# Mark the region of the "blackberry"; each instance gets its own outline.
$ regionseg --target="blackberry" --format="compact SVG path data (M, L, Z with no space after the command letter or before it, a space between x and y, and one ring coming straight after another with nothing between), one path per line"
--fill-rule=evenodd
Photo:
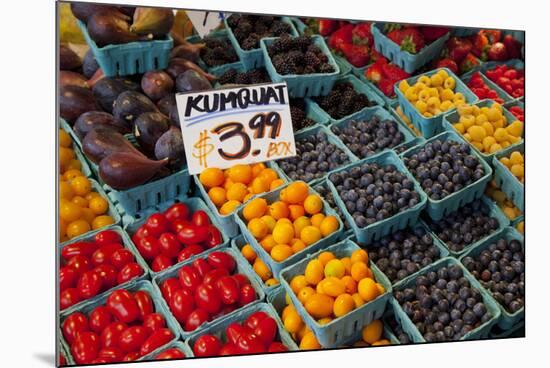
M260 36L255 33L250 33L247 38L242 41L241 46L244 50L249 50L258 48L259 43L260 39Z
M270 30L274 37L275 36L280 36L284 34L290 34L291 30L291 26L287 23L280 21L274 21L272 25Z
M290 50L292 46L292 38L288 35L284 35L273 41L269 48L269 53L272 57L276 55L277 54L285 52Z
M228 70L218 78L218 82L222 85L227 84L254 84L270 82L271 81L268 75L264 69L255 69L245 72L240 73L232 68Z
M210 37L204 40L205 46L200 52L202 60L210 67L222 65L238 61L238 57L235 51L228 40Z
M310 66L315 69L315 68L319 67L320 63L321 63L319 59L315 53L309 51L305 53L303 58L306 66Z
M251 84L257 84L261 83L272 82L271 81L268 75L265 70L266 69L253 69L248 72L248 76Z
M226 84L235 83L235 79L237 75L238 74L236 69L231 68L226 71L218 78L218 82L222 85Z
M301 36L293 38L290 36L286 35L277 39L269 46L268 51L274 67L278 73L283 75L292 74L303 74L326 73L334 71L332 66L323 64L326 57L319 48L311 48L312 37L308 36Z
M294 43L295 47L303 52L307 52L308 48L312 43L312 38L308 36L303 35L295 38L294 39Z
M249 73L240 73L236 75L235 79L235 83L238 84L250 84L250 80L248 74Z
M240 45L244 50L259 49L259 41L261 38L279 36L290 33L291 29L290 25L272 16L242 15L237 15L233 14L228 19L228 24Z
M305 103L303 99L290 99L290 108L291 118L293 125L293 130L298 131L305 128L313 125L316 123L314 120L307 118L305 110Z
M336 119L340 119L358 111L366 107L374 106L374 103L370 101L366 95L361 94L356 91L351 83L347 82L343 82L335 85L331 91L327 96L322 96L315 99L315 100L323 110L327 112L330 116Z

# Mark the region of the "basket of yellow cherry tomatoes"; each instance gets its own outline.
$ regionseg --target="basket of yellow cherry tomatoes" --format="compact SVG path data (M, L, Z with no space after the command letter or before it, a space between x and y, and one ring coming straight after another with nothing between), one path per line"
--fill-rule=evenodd
M523 142L519 145L507 148L493 158L493 164L495 168L495 180L497 185L502 188L503 191L510 200L522 211L524 211L524 177L525 173L524 144Z

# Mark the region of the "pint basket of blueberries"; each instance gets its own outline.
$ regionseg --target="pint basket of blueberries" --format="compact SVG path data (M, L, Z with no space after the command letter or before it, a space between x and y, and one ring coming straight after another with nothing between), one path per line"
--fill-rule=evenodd
M501 313L498 305L489 294L458 260L450 257L446 257L425 268L418 273L407 278L394 288L394 300L392 300L395 316L401 326L415 343L424 342L439 342L488 338L491 329L497 322Z
M525 314L524 306L525 288L525 273L524 240L523 236L511 227L507 227L471 249L459 259L462 263L481 284L485 288L489 291L500 307L501 315L497 325L504 330L510 329L524 318Z
M399 159L396 153L392 151L385 151L376 155L336 170L328 178L328 184L335 198L336 203L341 209L351 226L358 241L364 244L368 244L374 240L417 223L421 211L426 205L427 197Z
M425 144L414 147L402 154L402 159L409 171L420 184L424 192L428 197L427 212L432 219L437 221L460 207L481 197L492 175L492 168L475 153L468 143L463 140L456 132L446 131L428 140Z

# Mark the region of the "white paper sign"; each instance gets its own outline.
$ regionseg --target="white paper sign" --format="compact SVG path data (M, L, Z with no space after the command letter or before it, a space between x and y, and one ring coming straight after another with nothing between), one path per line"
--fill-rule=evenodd
M230 15L229 13L218 12L212 11L190 11L189 9L186 13L200 37L202 38L209 34L213 30L217 29L226 17Z
M184 141L186 157L190 174L197 174L210 167L228 168L238 164L249 164L273 160L296 155L296 150L289 105L288 93L286 83L272 83L177 94L176 99L181 128Z

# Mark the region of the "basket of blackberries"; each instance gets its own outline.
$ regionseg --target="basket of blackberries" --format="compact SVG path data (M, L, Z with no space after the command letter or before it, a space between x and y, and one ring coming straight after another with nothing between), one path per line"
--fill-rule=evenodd
M290 97L304 97L326 95L332 88L340 72L339 67L329 50L322 36L306 36L292 37L285 35L277 38L266 38L261 40L261 45L264 55L266 69L274 82L286 82Z
M504 330L510 329L524 318L525 314L524 306L525 302L525 269L524 238L513 228L507 227L471 249L459 259L462 263L491 295L498 302L501 312L501 317L498 323L499 327Z
M331 130L350 150L358 159L369 157L379 152L389 149L395 149L408 142L414 139L413 134L401 124L387 111L381 107L378 106L372 109L365 110L353 118L345 119L338 123L332 125Z
M200 50L200 57L198 61L199 65L204 69L212 73L216 71L221 67L230 64L234 64L239 62L238 56L230 41L226 30L213 32L203 39L197 35L191 36L187 38L187 41L194 44L204 44Z
M412 148L402 154L402 159L409 171L420 184L423 190L428 196L427 214L434 220L438 220L468 203L482 197L486 186L492 175L492 169L471 147L466 141L453 131L446 131L428 140L424 144Z
M230 64L220 68L213 74L217 76L217 83L222 86L233 85L248 85L266 83L268 83L272 81L264 68L252 69L247 71L241 63Z
M417 223L420 213L425 206L427 201L426 195L407 170L395 152L388 150L336 170L328 176L328 184L338 204L352 228L358 242L365 244Z
M291 119L292 121L293 131L297 132L302 130L313 126L317 123L324 125L328 124L328 118L315 109L312 108L312 102L303 98L294 98L289 100Z
M488 337L492 327L497 323L501 313L498 305L489 294L458 260L446 256L395 286L393 294L395 298L393 302L395 317L403 328L415 343L424 342L438 342L479 339Z
M233 14L224 20L225 26L228 31L229 38L238 55L240 60L247 70L264 66L264 57L260 45L261 39L268 37L278 37L287 34L294 36L299 36L290 18L261 15L243 14Z

